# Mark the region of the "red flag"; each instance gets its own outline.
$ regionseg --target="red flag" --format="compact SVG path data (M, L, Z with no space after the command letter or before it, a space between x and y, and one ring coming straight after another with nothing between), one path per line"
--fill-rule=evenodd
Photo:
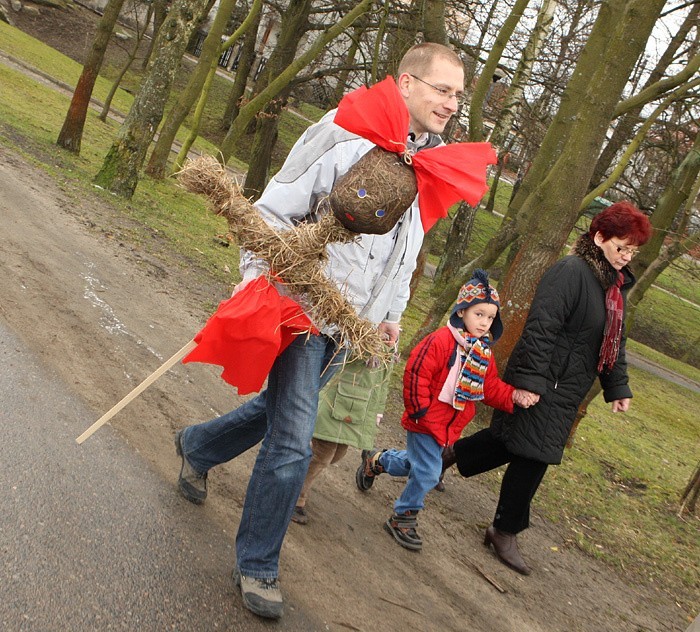
M221 377L228 383L236 387L241 395L259 391L275 360L293 340L295 336L317 331L298 303L286 296L281 296L265 277L258 277L229 299L221 302L217 310L209 319L204 327L194 338L198 345L181 362L202 362L223 366Z
M495 164L497 160L495 152L489 143L454 143L421 151L412 156L412 162L416 175L419 205L424 232L428 232L438 219L446 216L448 208L462 199L474 207L488 190L486 182L486 168L488 164ZM410 119L407 106L393 78L389 77L368 89L364 86L345 95L339 104L334 122L348 131L357 134L388 151L400 154L405 152Z
M428 232L437 220L447 215L447 209L462 199L472 206L476 206L488 189L485 178L487 165L497 163L496 153L490 143L482 143L456 143L420 151L413 156L413 166L416 174L419 196L419 205L424 232Z

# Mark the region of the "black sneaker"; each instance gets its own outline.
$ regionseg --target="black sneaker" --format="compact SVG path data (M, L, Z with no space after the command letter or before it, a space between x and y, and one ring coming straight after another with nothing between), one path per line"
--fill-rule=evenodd
M362 461L356 472L356 483L359 490L364 492L369 490L372 486L376 477L385 471L379 462L379 459L385 450L363 450L361 454Z
M413 512L409 511L404 514L395 514L386 521L383 528L403 547L414 551L421 551L423 542L416 530L417 524L417 511Z
M264 578L266 579L248 577L241 574L238 568L236 568L233 575L234 583L241 589L241 593L244 604L250 611L259 616L270 619L279 619L283 613L283 599L277 578Z
M207 496L207 473L201 474L194 469L185 456L182 447L182 429L176 433L174 440L177 454L181 457L182 461L181 469L178 481L178 485L182 494L186 499L195 504L202 504Z

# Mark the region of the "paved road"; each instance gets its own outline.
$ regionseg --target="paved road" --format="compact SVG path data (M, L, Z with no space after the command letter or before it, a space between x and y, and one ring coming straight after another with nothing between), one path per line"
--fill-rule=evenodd
M149 469L145 461L107 426L79 447L74 440L93 420L90 412L46 369L0 321L0 487L2 491L0 517L0 587L0 629L4 631L160 630L270 630L270 626L246 612L229 577L234 558L231 537L199 514L201 510L179 497L172 482L164 481ZM284 620L284 630L311 630L319 628L303 620L297 611Z

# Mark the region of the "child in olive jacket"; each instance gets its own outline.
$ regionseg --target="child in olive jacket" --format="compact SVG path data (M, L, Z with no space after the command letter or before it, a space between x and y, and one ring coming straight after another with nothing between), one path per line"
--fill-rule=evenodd
M418 513L424 506L425 495L438 483L442 470L442 451L461 437L462 431L475 415L475 402L482 401L487 405L512 413L514 402L522 406L529 406L529 392L517 390L499 378L490 345L502 335L503 327L499 313L500 303L496 290L489 285L487 273L478 269L473 278L461 288L447 325L425 337L410 354L404 373L404 411L401 424L407 431L407 445L405 450L363 450L361 464L356 473L356 484L361 491L369 491L377 475L384 473L408 479L402 494L394 503L394 513L383 526L405 549L421 550L422 540L416 531Z

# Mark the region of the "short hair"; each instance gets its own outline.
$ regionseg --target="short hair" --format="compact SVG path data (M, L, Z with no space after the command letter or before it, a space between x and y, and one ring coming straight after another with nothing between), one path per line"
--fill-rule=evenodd
M621 201L613 204L594 217L591 223L589 233L592 238L599 231L605 240L615 237L619 239L627 239L634 245L643 245L650 239L652 232L652 226L647 216L629 201Z
M463 63L459 56L451 49L441 44L430 42L425 42L412 46L404 55L398 67L398 75L405 73L420 75L426 74L430 69L432 62L436 59L443 59L453 64L463 68Z

